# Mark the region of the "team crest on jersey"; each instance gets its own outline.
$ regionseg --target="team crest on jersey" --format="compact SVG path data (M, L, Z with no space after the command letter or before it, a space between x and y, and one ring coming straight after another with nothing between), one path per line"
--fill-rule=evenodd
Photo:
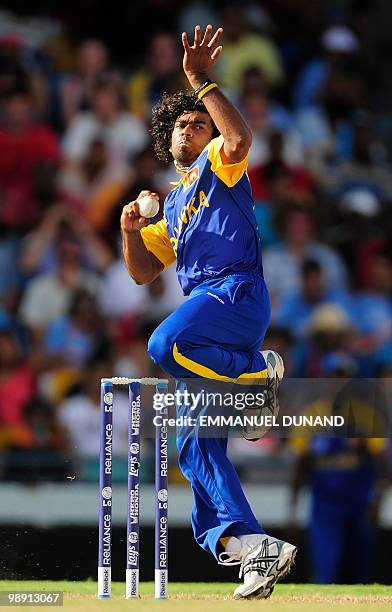
M190 188L190 187L199 177L199 167L197 164L193 169L188 172L185 175L182 180L183 184L183 191L185 191Z

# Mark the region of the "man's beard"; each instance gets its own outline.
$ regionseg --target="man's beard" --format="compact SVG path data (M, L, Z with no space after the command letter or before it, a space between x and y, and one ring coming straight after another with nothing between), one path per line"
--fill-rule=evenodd
M174 156L175 161L182 165L187 165L185 166L191 165L196 158L197 156L189 151L179 150L178 152L177 150L175 157Z
M191 155L189 152L188 154L184 151L177 151L175 158L173 155L174 163L174 164L177 170L180 171L186 172L191 164L194 162L197 157L197 155Z
M174 164L177 172L186 173L188 170L190 166L191 165L184 166L186 165L180 164L182 163L174 159Z

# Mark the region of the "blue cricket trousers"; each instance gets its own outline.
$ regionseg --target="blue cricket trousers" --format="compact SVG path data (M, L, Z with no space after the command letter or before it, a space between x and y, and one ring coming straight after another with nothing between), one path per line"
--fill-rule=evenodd
M200 380L232 380L241 379L241 375L252 374L252 378L266 378L266 364L259 350L270 320L270 308L268 292L264 280L260 274L235 274L222 278L203 282L192 291L187 301L158 326L149 340L148 351L153 361L174 378ZM199 545L216 557L219 553L219 541L221 537L264 532L254 515L244 494L237 474L227 455L227 436L216 438L207 438L194 431L188 434L186 430L181 430L176 433L180 468L190 483L194 497L192 524L195 538ZM184 414L184 406L178 406L178 414Z

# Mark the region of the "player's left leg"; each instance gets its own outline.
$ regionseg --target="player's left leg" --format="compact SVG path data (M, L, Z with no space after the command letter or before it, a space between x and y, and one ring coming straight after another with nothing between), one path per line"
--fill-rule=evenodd
M181 435L177 437L177 443L179 454L179 464L183 473L191 484L194 497L194 507L192 513L192 523L195 539L202 548L216 557L219 561L219 555L222 551L221 538L227 535L263 534L264 530L254 515L242 489L237 473L227 455L227 438L209 438L201 436L197 431L193 431L188 435Z
M193 431L176 439L179 452L179 462L182 472L191 484L194 497L194 506L192 514L192 523L195 539L201 547L214 555L218 562L224 565L239 565L243 584L237 587L234 593L235 599L250 598L266 598L270 596L276 582L287 574L295 558L296 548L292 545L265 534L253 513L243 491L237 474L227 455L227 438L210 438L201 436L199 431Z

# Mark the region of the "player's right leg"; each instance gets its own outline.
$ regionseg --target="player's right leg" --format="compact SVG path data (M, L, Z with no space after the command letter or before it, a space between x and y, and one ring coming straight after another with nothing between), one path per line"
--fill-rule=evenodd
M243 434L246 439L254 441L263 436L268 429L261 421L260 417L276 416L279 409L277 391L284 372L283 360L275 351L259 351L266 330L269 323L270 311L268 292L263 279L257 275L235 275L224 279L203 283L192 292L187 302L182 305L159 326L150 338L148 350L153 360L175 378L199 377L228 382L236 381L242 385L243 392L260 394L261 389L265 400L261 406L256 403L244 411L244 416L253 417L245 419ZM262 383L263 389L257 388Z
M268 292L261 276L250 275L235 275L209 282L203 283L192 292L188 300L166 319L151 336L148 347L148 351L153 360L167 372L177 378L198 377L227 382L239 381L252 383L265 381L268 375L266 361L259 349L269 323L270 311Z

